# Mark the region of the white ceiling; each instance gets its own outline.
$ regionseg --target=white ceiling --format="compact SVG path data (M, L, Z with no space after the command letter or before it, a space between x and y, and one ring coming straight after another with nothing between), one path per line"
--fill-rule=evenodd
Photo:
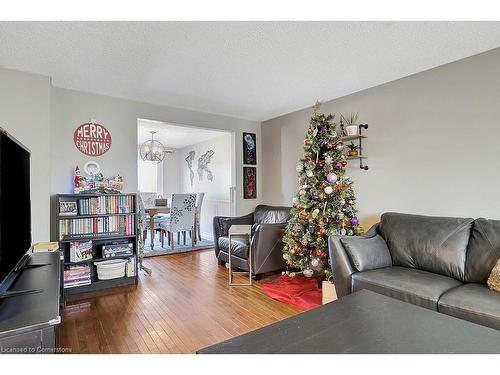
M143 119L138 119L138 143L139 145L151 139L151 131L155 131L154 139L161 142L166 148L178 149L223 136L225 132L178 125Z
M328 100L396 79L500 46L500 22L0 22L0 66L51 76L56 86L261 121L312 105L317 99Z

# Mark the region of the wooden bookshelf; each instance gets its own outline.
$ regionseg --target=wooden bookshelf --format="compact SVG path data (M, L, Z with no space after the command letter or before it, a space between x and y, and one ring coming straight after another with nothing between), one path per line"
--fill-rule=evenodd
M64 289L64 294L72 294L89 292L109 288L137 284L138 280L137 231L137 195L133 193L126 193L122 194L59 194L53 197L52 233L53 241L58 241L60 250L64 255L64 269L67 270L72 267L79 266L90 266L90 284L75 286ZM107 261L112 259L133 259L134 265L134 275L106 280L99 280L95 262ZM92 259L82 260L74 262L70 259L71 243L82 242L92 241ZM111 245L114 244L132 244L132 255L118 255L114 257L105 258L102 249L103 245ZM61 203L67 203L71 205L75 202L77 209L72 215L60 214Z

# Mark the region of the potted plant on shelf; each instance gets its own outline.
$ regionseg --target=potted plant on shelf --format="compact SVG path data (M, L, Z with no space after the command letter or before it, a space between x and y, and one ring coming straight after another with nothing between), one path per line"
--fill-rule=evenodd
M358 135L358 126L354 123L356 123L358 117L358 113L351 113L347 115L345 115L341 114L341 118L345 124L345 129L347 136L354 136Z
M355 143L351 142L352 143L348 145L349 152L348 150L348 157L357 157L359 155L358 152L359 146L354 144Z

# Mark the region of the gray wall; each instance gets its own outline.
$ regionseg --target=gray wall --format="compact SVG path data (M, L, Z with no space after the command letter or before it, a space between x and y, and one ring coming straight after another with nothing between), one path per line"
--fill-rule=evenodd
M198 127L204 127L235 131L236 140L234 150L236 165L236 210L238 214L250 212L261 201L262 193L259 177L259 200L243 200L242 179L242 131L255 132L260 141L260 123L252 121L164 106L154 105L94 94L52 87L48 77L0 68L0 125L30 149L32 157L31 163L32 231L34 241L47 241L50 237L50 194L71 192L75 165L83 166L88 160L95 160L100 163L105 175L111 175L119 173L124 177L127 191L137 191L137 118L143 118ZM112 148L105 155L95 158L90 158L79 152L73 144L73 133L76 127L92 118L100 122L110 130L113 138ZM262 160L258 143L258 161Z
M53 88L51 100L51 159L52 163L51 174L51 193L72 191L73 172L76 164L82 167L88 160L95 160L101 165L104 175L110 175L120 173L124 178L126 191L137 191L137 119L140 118L197 127L203 127L234 131L236 135L235 149L237 194L236 195L236 210L238 214L243 214L251 211L260 202L261 190L259 190L259 200L243 200L242 179L242 131L254 131L260 138L260 123L252 121L164 106L155 105L60 88ZM76 149L73 142L73 132L77 126L87 121L91 118L102 124L110 131L112 138L112 145L110 150L102 156L95 158L88 157ZM257 153L260 157L260 146Z
M354 180L362 224L367 227L378 220L381 212L395 211L434 215L500 218L500 201L497 197L500 178L500 49L491 51L325 103L321 107L321 112L359 112L359 121L369 124L365 150L370 171L361 171L358 164L352 161L347 172ZM290 204L297 187L296 165L302 153L302 146L312 109L306 109L267 121L262 124L263 182L264 199L266 203Z
M6 130L31 150L31 193L32 237L34 241L45 241L49 239L50 176L50 106L50 85L49 78L32 74L28 74L10 70L0 69L0 126Z

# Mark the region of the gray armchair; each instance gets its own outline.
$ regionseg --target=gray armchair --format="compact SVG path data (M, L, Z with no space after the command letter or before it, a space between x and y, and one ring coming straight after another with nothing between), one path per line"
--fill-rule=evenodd
M248 259L249 251L252 251L252 274L257 275L285 268L285 262L282 254L283 244L282 240L286 224L290 217L290 207L276 207L264 205L258 205L254 212L244 216L238 217L214 217L213 221L214 229L215 254L218 258L218 262L222 265L229 261L229 241L228 234L229 228L233 225L252 225L252 229L250 241L245 237L232 237L232 249L231 264L235 267L239 268L244 271L249 271Z

